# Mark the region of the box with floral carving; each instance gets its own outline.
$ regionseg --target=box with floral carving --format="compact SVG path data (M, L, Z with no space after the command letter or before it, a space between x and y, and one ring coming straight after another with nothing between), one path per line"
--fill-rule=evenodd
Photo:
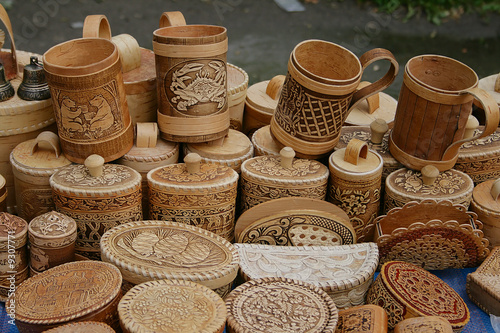
M386 311L381 306L370 304L361 305L345 309L339 311L339 318L337 328L335 333L387 333L387 325L388 319Z

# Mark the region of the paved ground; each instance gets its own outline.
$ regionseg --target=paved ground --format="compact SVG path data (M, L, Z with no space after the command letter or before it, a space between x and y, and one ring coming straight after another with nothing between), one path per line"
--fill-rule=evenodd
M209 24L225 26L228 30L229 40L228 61L246 70L252 83L267 79L277 74L285 74L289 55L294 46L305 39L323 39L343 45L358 55L374 47L383 47L393 52L402 68L408 59L416 55L432 53L450 56L469 65L482 77L500 72L500 15L490 15L484 18L471 14L463 15L460 20L450 20L439 26L428 23L424 17L415 17L407 22L403 20L405 13L400 12L393 15L377 13L373 7L359 4L353 0L336 1L332 0L321 0L316 4L305 4L305 11L292 13L284 11L271 0L168 0L123 0L119 1L103 0L14 0L8 11L14 30L17 48L42 54L53 45L74 38L81 37L82 23L87 14L105 14L109 19L113 34L127 33L133 35L142 47L151 48L152 33L157 27L161 12L178 10L183 13L188 24ZM366 70L364 79L375 80L384 70L384 65ZM396 81L386 92L396 97L402 81L401 72Z

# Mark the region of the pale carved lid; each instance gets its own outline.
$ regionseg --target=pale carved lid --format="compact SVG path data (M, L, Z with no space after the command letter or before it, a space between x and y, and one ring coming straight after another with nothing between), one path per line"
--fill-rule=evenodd
M6 212L0 212L0 250L7 250L8 248L9 238L11 241L10 246L14 245L16 249L21 247L25 245L27 241L28 223L23 219L19 217Z
M140 148L134 143L133 147L123 156L118 160L118 163L126 164L122 162L132 161L134 162L153 163L169 160L176 155L178 156L179 150L179 143L170 142L159 138L157 139L155 147ZM176 159L173 163L177 163Z
M349 143L346 148L338 149L331 154L329 158L329 164L330 172L342 175L345 174L361 177L374 175L382 173L383 163L382 157L374 151L368 149L368 144L362 140L356 139L352 139Z
M293 332L325 332L335 333L338 317L338 311L331 297L323 290L311 284L302 281L283 278L263 278L246 282L233 290L226 298L226 307L228 312L227 325L234 332L242 333Z
M245 100L248 86L249 78L247 73L241 68L227 62L227 79L228 99L228 103L229 107L237 105Z
M114 333L115 331L108 325L104 323L100 322L86 321L76 322L63 325L57 327L43 332L46 333L86 333L90 332L95 333Z
M421 317L409 318L402 321L397 324L394 329L394 333L426 333L430 332L437 333L452 333L453 331L451 324L443 317L435 316L427 316Z
M240 268L245 280L256 279L266 277L281 277L305 281L313 284L327 291L349 290L372 279L378 263L378 249L376 243L364 243L336 246L280 246L260 244L250 244L239 243L235 244L240 256Z
M459 294L447 284L435 275L420 267L409 263L398 261L391 261L384 264L381 269L378 278L382 279L382 283L387 290L397 302L401 303L405 307L407 312L411 313L415 316L441 316L449 321L454 329L461 329L470 321L470 314L466 304ZM386 304L386 308L391 304Z
M431 185L424 184L421 172L416 171L404 168L401 168L388 175L386 181L386 190L398 195L404 198L408 201L419 201L424 199L449 200L455 202L464 200L465 201L470 200L474 186L472 179L466 174L460 171L453 169L441 172Z
M126 223L113 228L103 235L100 243L102 260L114 263L122 272L126 281L136 284L147 281L159 279L171 279L188 280L200 283L214 289L225 285L233 281L237 274L239 259L238 252L233 245L218 235L203 229L182 223L166 221L139 221Z
M36 275L25 281L17 288L15 296L16 310L16 320L25 323L35 325L46 325L62 323L77 319L103 308L118 296L121 290L122 278L119 270L112 264L90 260L72 262L60 265Z
M372 304L364 304L366 305L355 306L350 308L339 310L339 318L336 333L352 332L363 333L386 333L388 328L388 319L386 311L380 306Z
M278 156L281 149L281 145L272 137L270 130L270 125L265 125L267 126L262 127L255 131L252 137L252 143L255 149L255 156L274 155Z
M272 93L268 90L268 86L271 82L271 80L268 80L256 83L248 87L247 92L246 98L246 102L256 110L268 115L271 116L274 112L277 106L279 98L279 94ZM267 90L270 94L266 93ZM276 89L276 93L279 89Z
M487 77L480 79L478 83L478 87L488 92L493 98L497 103L500 107L500 92L495 90L495 84L498 77L498 74L494 74Z
M497 128L497 130L488 136L478 139L471 141L466 142L461 145L458 155L457 163L478 160L485 160L483 159L498 157L500 154L500 128ZM483 131L484 126L480 126L473 131L473 137Z
M495 215L500 214L500 200L496 197L494 197L491 193L493 186L499 180L494 179L486 181L479 184L474 188L472 196L474 204L480 208L480 209L485 210L490 213Z
M227 313L224 302L220 296L210 289L202 285L190 281L174 280L157 280L143 283L135 286L127 292L118 305L118 311L121 323L128 332L142 333L153 332L185 333L190 332L214 333L222 331L225 325Z
M36 238L49 239L61 239L68 236L76 235L77 231L77 225L74 219L64 214L54 211L53 211L37 216L31 220L28 227L28 231L30 235Z

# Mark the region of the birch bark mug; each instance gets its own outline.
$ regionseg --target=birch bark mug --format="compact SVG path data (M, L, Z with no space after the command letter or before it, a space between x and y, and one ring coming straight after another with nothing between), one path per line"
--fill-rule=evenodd
M389 139L389 146L391 154L402 164L411 169L419 170L426 165L433 165L441 171L451 169L457 160L459 148L464 142L478 139L490 135L497 129L499 121L499 109L495 100L485 91L477 88L478 78L475 72L463 63L448 57L437 55L421 55L413 58L408 61L405 67L403 82L398 101L393 129ZM485 113L485 126L483 131L470 138L463 138L468 118L471 113L474 98L480 103Z
M277 106L271 121L271 132L275 139L283 145L292 147L299 157L310 158L316 158L321 157L332 151L338 142L341 128L345 121L350 111L357 103L370 96L383 90L392 83L398 72L399 66L392 53L385 49L377 48L366 52L359 58L347 49L331 42L319 40L307 40L298 44L292 52L288 64L288 71ZM386 73L381 79L358 90L364 68L378 60L386 60L390 61L390 67Z
M224 137L228 132L230 124L230 118L227 99L227 64L226 57L228 44L226 28L218 26L204 25L186 25L184 18L180 12L164 12L160 20L160 28L153 32L153 48L155 56L157 79L158 111L157 117L161 136L168 141L192 143L211 141Z
M111 41L101 38L83 38L68 41L57 45L49 49L44 55L44 67L51 94L61 147L67 158L72 162L83 163L88 156L95 154L103 156L106 162L114 160L122 156L131 149L133 142L133 129L131 123L117 48Z

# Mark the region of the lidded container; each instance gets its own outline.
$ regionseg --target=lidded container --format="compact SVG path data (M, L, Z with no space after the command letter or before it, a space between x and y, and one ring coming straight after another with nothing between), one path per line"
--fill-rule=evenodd
M93 259L99 259L99 242L102 235L106 231L117 225L132 221L142 220L142 206L141 175L136 171L126 166L114 164L104 164L104 159L97 155L91 155L86 160L84 165L71 165L58 171L51 176L50 181L56 210L74 219L78 226L78 235L75 248L78 253Z
M249 79L248 74L242 69L232 64L227 63L227 73L228 105L230 117L230 128L238 131L242 131L245 103Z
M52 329L46 331L43 333L84 333L88 332L97 333L116 333L110 326L106 324L101 322L89 321L84 321L82 322L76 322L58 326Z
M27 239L28 223L23 219L17 216L2 211L0 214L0 301L6 302L10 294L16 292L16 287L27 278L29 274L28 265L29 260L28 255ZM14 275L14 281L11 280Z
M373 227L367 228L379 214L380 202L381 181L383 165L383 160L381 156L374 151L368 149L368 145L363 141L356 139L352 139L349 143L346 148L339 149L331 154L329 159L330 179L328 197L328 201L340 207L347 213L354 228L359 242L368 241L372 241L373 235Z
M147 174L149 190L150 210L150 219L179 222L196 226L211 231L231 242L234 236L235 208L239 175L231 167L221 165L201 162L201 157L195 153L190 153L184 159L184 163L174 164L153 169Z
M473 189L471 206L471 210L477 214L478 218L483 224L483 228L482 230L485 237L489 240L490 248L500 246L500 202L499 198L500 194L500 179L490 180L480 183Z
M270 125L266 125L258 129L253 133L252 138L252 143L254 146L255 152L255 156L274 155L279 156L279 153L282 148L280 143L275 140L272 136L270 130Z
M30 246L30 266L32 270L38 273L61 264L74 261L75 244L77 236L77 225L75 219L55 211L52 211L41 215L31 220L28 226L28 231Z
M67 159L61 149L58 136L54 133L49 131L44 131L35 138L18 144L10 154L10 160L15 179L14 180L16 194L17 210L17 214L28 221L30 221L37 216L51 211L55 209L49 180L51 175L60 169L70 165L71 161Z
M280 156L275 156L271 155L255 157L244 162L241 168L241 198L240 207L243 212L261 203L278 198L289 197L303 197L324 200L326 196L329 172L327 167L318 161L306 159L294 159L295 153L291 147L286 147L280 150Z

